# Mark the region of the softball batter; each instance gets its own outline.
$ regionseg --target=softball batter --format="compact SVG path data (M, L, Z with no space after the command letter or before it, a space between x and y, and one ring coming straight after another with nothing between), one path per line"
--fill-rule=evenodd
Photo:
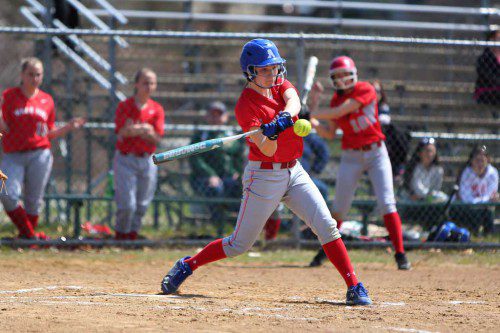
M39 213L45 188L52 168L53 158L50 149L50 140L64 135L73 130L82 126L86 121L81 118L75 118L62 128L55 128L55 111L53 97L39 89L43 79L43 65L39 59L32 57L21 60L21 82L20 86L7 89L3 93L2 115L0 125L0 130L4 134L2 142L4 156L0 167L9 177L6 183L7 192L2 192L0 198L7 214L18 229L20 238L32 238L47 239L43 232L38 233L34 231L38 224ZM24 208L20 201L23 184L24 186Z
M359 178L367 171L375 192L379 209L383 215L384 222L396 252L395 257L399 269L404 270L411 269L404 251L401 222L400 217L396 209L396 203L393 188L392 170L378 116L377 97L374 87L369 82L358 82L356 65L350 57L342 56L333 59L330 68L330 74L335 92L331 100L329 109L318 109L321 94L323 89L319 83L315 84L310 96L311 106L311 116L317 119L331 120L327 126L320 125L316 119L312 121L319 135L333 140L337 127L343 130L341 160L337 176L336 192L333 204L332 214L338 222L339 227L350 209Z
M115 194L115 200L117 205L115 235L116 240L135 240L141 227L143 218L155 192L157 180L157 166L153 163L151 156L154 152L164 133L164 111L161 105L149 98L157 88L157 76L150 68L143 68L135 74L135 95L120 103L116 109L115 130L118 136L115 155L113 162Z
M260 128L262 131L249 137L246 142L249 147L249 162L245 169L243 177L243 196L235 229L231 235L208 244L204 249L193 257L179 259L164 278L161 284L162 291L166 294L174 293L186 278L199 267L211 262L239 255L250 249L264 226L266 221L282 200L292 210L315 232L327 255L344 279L348 287L346 298L347 304L360 305L372 304L368 294L362 283L358 282L345 247L336 226L336 221L332 218L327 206L318 189L297 160L302 155L303 145L302 139L294 134L292 127L300 110L300 101L296 90L286 78L285 60L280 57L278 50L272 41L262 39L254 39L244 45L240 59L241 69L248 82L237 103L235 110L237 121L244 132Z

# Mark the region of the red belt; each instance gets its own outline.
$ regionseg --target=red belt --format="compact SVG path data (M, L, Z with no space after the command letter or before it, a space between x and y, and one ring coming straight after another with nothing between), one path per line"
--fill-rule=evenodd
M280 169L286 169L291 168L295 166L297 162L296 158L295 160L288 162L282 162L280 166ZM271 162L261 162L260 169L274 169L273 164L275 163Z
M142 158L148 157L152 154L147 152L142 153L138 153L126 152L119 151L120 153L121 154L127 156L125 155L130 155Z
M372 147L375 143L377 147L380 147L382 145L382 141L378 141L378 142L370 144L364 145L358 148L353 148L353 150L362 151L369 151L374 147Z

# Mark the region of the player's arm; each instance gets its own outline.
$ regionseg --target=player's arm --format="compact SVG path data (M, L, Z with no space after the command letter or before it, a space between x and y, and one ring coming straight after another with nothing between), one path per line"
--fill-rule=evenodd
M262 153L266 156L270 157L274 155L276 153L277 149L277 140L270 140L267 136L263 135L261 131L258 131L257 133L250 135L250 139L254 142ZM251 127L250 131L256 130L261 128L259 127Z
M48 137L49 139L53 139L64 136L69 133L69 132L82 127L85 123L87 121L83 118L78 117L71 120L65 125L61 127L52 129L48 133Z
M360 102L354 99L350 98L340 105L336 107L327 109L320 109L318 108L310 113L314 118L321 119L337 119L342 117L359 109L362 105Z
M298 115L301 109L301 104L300 99L297 92L295 88L288 88L283 94L283 98L286 104L286 106L284 110L283 111L288 113L293 117Z
M328 123L324 124L320 123L317 119L313 118L311 118L311 122L312 126L316 129L317 134L321 137L326 139L333 140L335 137L338 126L336 123L329 121Z

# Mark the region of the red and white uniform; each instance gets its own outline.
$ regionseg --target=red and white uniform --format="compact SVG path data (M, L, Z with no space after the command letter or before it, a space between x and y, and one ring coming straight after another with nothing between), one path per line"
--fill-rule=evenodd
M55 114L54 101L50 95L40 90L35 96L28 98L24 95L20 87L14 87L4 91L3 95L2 116L4 121L9 129L4 135L2 139L3 152L8 153L28 151L38 149L50 148L50 142L47 135L49 131L54 128L55 118Z
M226 256L234 257L250 249L259 235L268 219L282 201L309 226L316 233L321 244L326 244L340 237L335 221L332 217L326 204L319 191L297 160L302 155L303 147L303 140L293 133L293 128L288 128L278 136L277 143L278 147L276 153L271 157L265 156L251 140L246 139L250 149L249 156L249 162L245 169L243 177L243 196L236 226L232 234L222 240L223 249ZM294 88L290 82L286 81L280 86L271 88L272 99L266 97L259 94L251 88L244 89L236 105L235 112L237 120L243 131L247 131L252 127L259 127L263 124L271 122L278 113L284 110L286 104L282 96L287 89Z
M374 88L369 82L357 82L352 93L342 95L334 94L329 105L333 108L341 105L348 99L354 99L363 105L359 109L340 118L333 121L343 130L342 145L342 149L359 149L364 146L380 141L385 140L378 117L378 109L377 96Z
M54 127L55 119L55 111L53 98L48 94L40 90L31 98L27 98L23 93L20 87L14 87L3 91L2 118L8 128L2 139L2 145L4 153L1 168L9 177L6 183L7 191L0 196L3 205L7 213L20 231L20 236L33 237L34 233L33 229L38 225L38 216L42 202L43 194L51 172L53 161L48 134ZM24 208L20 204L21 193L23 194Z
M244 132L248 132L251 127L259 127L263 124L271 122L279 112L284 110L286 104L283 98L283 94L287 89L291 88L295 89L289 81L286 80L281 86L270 88L274 99L270 99L249 88L244 89L236 105L235 110L236 119ZM303 150L303 142L302 138L296 135L292 129L288 129L279 135L277 152L271 157L265 156L251 140L248 136L246 140L250 148L248 157L250 161L285 162L292 161L301 157ZM294 123L299 117L293 117Z
M147 123L153 126L157 134L161 136L164 134L164 111L162 106L158 103L150 99L149 99L144 107L140 110L138 108L133 97L131 97L124 101L120 102L116 110L115 127L115 133L117 133L125 126L135 124ZM153 154L157 147L152 143L145 140L139 137L131 137L123 138L119 137L116 144L116 149L125 154L143 155L145 153Z
M156 190L157 176L157 167L153 162L151 156L156 150L156 145L138 136L130 137L117 137L116 152L113 162L115 197L117 206L115 230L121 239L135 239L141 227L143 218ZM160 104L150 99L143 108L139 110L133 97L119 103L116 111L115 124L115 132L117 133L125 126L135 124L143 124L147 123L153 126L156 133L161 137L164 133L164 110Z
M336 190L332 211L339 217L339 224L346 218L351 206L359 180L365 171L367 172L376 196L378 209L383 218L391 240L397 253L403 253L404 249L400 216L397 211L393 187L392 168L388 153L384 142L385 137L382 132L378 116L377 96L374 87L366 82L357 82L350 93L340 95L334 94L330 103L331 107L337 107L349 99L353 99L361 103L360 108L334 121L343 131L341 159L337 175Z

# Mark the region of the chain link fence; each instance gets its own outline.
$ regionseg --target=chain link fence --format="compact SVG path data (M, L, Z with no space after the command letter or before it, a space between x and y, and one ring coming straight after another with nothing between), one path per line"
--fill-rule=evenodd
M420 230L426 230L448 218L478 234L493 233L498 199L498 177L495 186L485 179L477 164L486 164L488 178L498 168L499 88L498 64L492 57L498 47L442 40L431 42L422 40L293 35L281 34L275 39L282 56L287 59L288 79L300 89L304 80L305 63L310 55L320 58L316 78L326 87L327 95L333 94L328 73L329 61L336 55L349 55L356 63L361 81L369 81L383 91L383 99L379 104L380 117L392 163L395 190L404 226L420 226ZM62 127L75 117L83 117L88 121L84 127L52 140L53 167L49 178L40 220L41 226L62 226L57 233L66 233L75 226L75 233L86 222L114 227L118 210L114 198L128 188L124 178L116 177L116 157L122 155L145 161L150 161L151 146L163 151L203 140L240 133L232 111L244 84L238 60L242 45L255 36L250 34L204 36L192 33L187 37L150 35L136 31L125 37L130 44L129 48L116 50L116 68L128 79L128 83L117 87L128 97L134 94L135 72L142 67L150 67L157 74L158 88L153 97L164 109L165 126L161 141L153 144L147 138L152 128L160 135L157 119L147 113L156 106L148 104L139 118L134 118L132 103L125 119L117 120L117 101L57 50L51 53L50 83L41 88L52 94L55 102L55 128ZM224 148L159 166L152 204L144 206L143 230L151 230L151 237L210 237L231 231L235 223L241 195L241 177L248 153L242 141ZM335 190L336 177L341 151L339 138L327 142L313 134L305 138L305 156L301 160L329 202L338 194ZM371 185L365 175L358 188L349 219L364 223L352 225L354 232L378 234L379 218ZM43 56L44 37L19 33L0 35L11 42L17 38L34 41L17 48L16 64L22 56ZM288 210L284 207L273 216L282 220L281 238L309 236ZM143 128L129 137L129 147L120 153L120 142L123 138L115 129L115 121ZM106 36L89 33L81 37L105 58L109 51ZM8 70L1 73L3 88L19 85L21 69L9 63ZM43 136L36 125L14 133L5 132L20 142L28 137ZM433 148L438 160L425 167L420 160L426 151ZM443 210L455 184L461 185L447 215ZM487 146L487 154L469 159L474 146ZM8 217L4 214L0 219L4 226L8 226ZM329 97L322 100L321 107L328 107ZM6 103L2 110L8 128L10 120L6 119ZM26 199L26 185L22 182Z

